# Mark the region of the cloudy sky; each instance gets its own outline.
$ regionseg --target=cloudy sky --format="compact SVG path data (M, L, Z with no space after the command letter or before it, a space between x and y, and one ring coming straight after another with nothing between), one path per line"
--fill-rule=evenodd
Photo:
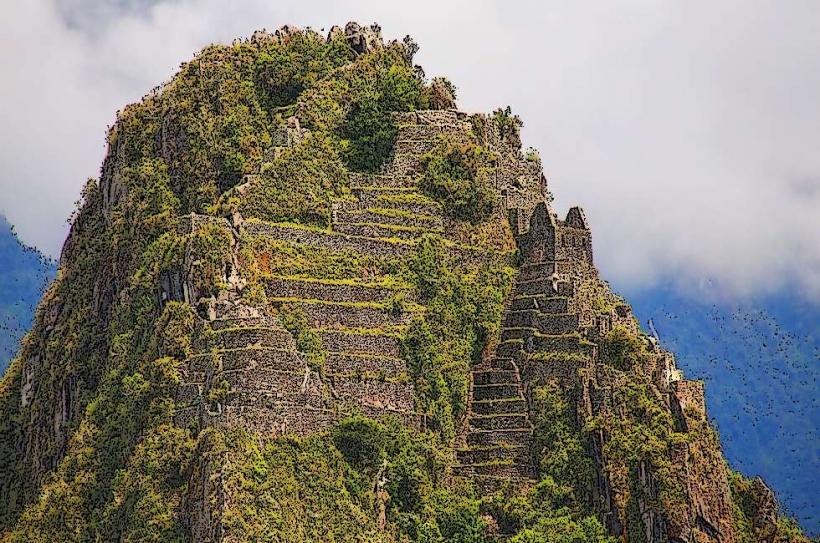
M675 279L682 288L701 294L704 284L718 285L722 293L745 297L795 288L820 304L820 4L814 0L665 2L654 0L607 1L415 0L411 2L366 1L180 0L27 0L0 4L0 213L8 217L24 240L56 256L66 233L66 220L86 178L97 176L104 150L104 135L117 110L172 75L178 66L203 46L289 23L319 29L351 20L380 23L387 39L412 34L422 47L417 59L430 75L446 75L458 86L461 109L484 112L508 104L525 120L524 143L540 150L559 213L578 202L592 221L597 262L608 278L623 286Z

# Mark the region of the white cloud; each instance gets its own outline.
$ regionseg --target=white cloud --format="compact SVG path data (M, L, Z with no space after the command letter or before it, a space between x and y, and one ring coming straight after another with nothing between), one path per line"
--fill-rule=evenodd
M485 111L508 103L525 119L524 142L540 149L559 211L579 202L592 222L598 264L616 283L627 285L675 276L686 286L709 276L729 292L743 295L770 292L785 286L804 289L806 295L820 300L820 117L820 11L813 1L649 2L490 1L344 2L296 2L192 0L120 1L117 9L100 10L96 0L64 0L60 6L45 0L4 3L0 9L0 65L4 89L0 105L0 209L15 225L23 238L56 255L65 233L64 222L85 178L96 175L104 152L103 137L117 110L171 75L179 64L209 42L226 42L262 27L273 29L285 23L324 28L350 20L380 21L388 38L412 34L422 47L418 59L430 75L446 74L458 85L463 109Z

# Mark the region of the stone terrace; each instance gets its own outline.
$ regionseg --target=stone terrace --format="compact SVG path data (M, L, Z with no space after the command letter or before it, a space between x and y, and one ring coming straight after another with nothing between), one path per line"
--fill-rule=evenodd
M273 435L289 432L301 434L316 431L347 413L358 411L370 416L396 415L412 424L420 425L421 417L415 412L413 388L404 362L400 357L400 336L415 312L424 311L401 284L368 283L360 280L333 281L316 278L269 276L262 281L267 300L272 307L286 305L302 309L311 327L319 333L327 358L322 373L311 368L288 332L278 326L276 319L246 310L237 316L235 305L223 304L204 325L195 355L190 358L178 399L186 406L176 415L181 422L238 424ZM432 149L441 133L463 140L469 137L470 127L463 115L449 110L398 114L399 133L392 158L380 174L352 174L351 196L333 203L331 230L251 220L236 223L240 235L316 247L329 252L351 251L377 257L408 257L415 249L415 240L426 233L444 234L444 217L441 205L420 193L415 175L422 155ZM487 257L486 252L451 243L447 250L460 261L479 261ZM388 301L402 290L403 311L391 310Z

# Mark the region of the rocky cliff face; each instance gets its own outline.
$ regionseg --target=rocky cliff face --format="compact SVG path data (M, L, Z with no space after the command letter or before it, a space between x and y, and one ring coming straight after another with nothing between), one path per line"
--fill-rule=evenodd
M427 83L420 68L412 66L413 40L383 44L378 27L351 25L323 37L291 27L203 53L166 86L123 114L114 128L99 185L90 185L61 260L61 274L41 305L34 330L0 387L3 507L0 525L9 540L62 539L240 541L248 540L489 541L502 537L520 541L553 540L558 532L589 540L730 542L802 537L778 524L776 504L763 483L746 483L728 470L707 416L702 382L684 380L671 355L640 330L627 303L611 292L594 267L591 233L582 209L573 207L563 220L555 213L538 158L520 151L519 121L508 111L473 116L453 110L454 89L442 79Z

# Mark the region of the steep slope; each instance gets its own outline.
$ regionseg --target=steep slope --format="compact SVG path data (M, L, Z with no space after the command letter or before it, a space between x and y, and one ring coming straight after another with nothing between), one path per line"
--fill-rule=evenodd
M19 343L23 335L30 327L35 308L49 282L53 279L56 271L56 264L38 252L22 244L4 217L0 216L0 268L4 280L0 284L0 376L19 347Z
M785 506L811 534L820 532L820 504L812 497L814 488L820 483L820 461L814 453L820 422L820 411L815 392L819 368L815 362L820 348L814 327L820 319L820 312L812 303L789 296L770 297L745 304L726 302L713 303L694 300L667 286L647 289L629 299L644 323L651 318L663 343L676 353L681 366L689 373L700 376L707 382L706 399L721 435L725 453L731 464L744 473L759 474L776 489ZM772 448L772 441L789 445Z
M38 309L34 328L0 385L0 527L8 541L496 541L606 541L617 535L632 541L728 541L803 537L782 520L766 486L730 475L705 414L702 383L683 380L672 359L643 335L625 304L599 279L592 261L592 239L582 211L574 207L563 221L554 214L537 155L520 151L519 120L507 109L488 115L468 115L454 110L454 89L445 79L428 80L413 62L414 41L383 43L378 28L351 23L324 36L288 27L227 46L208 47L168 83L121 113L109 136L109 150L98 182L89 183L61 259L60 274Z

